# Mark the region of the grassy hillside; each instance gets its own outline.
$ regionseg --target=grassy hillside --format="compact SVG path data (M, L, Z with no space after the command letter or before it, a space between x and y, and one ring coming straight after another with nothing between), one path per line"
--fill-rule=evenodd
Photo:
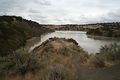
M71 39L59 38L51 38L41 44L40 46L35 48L31 53L28 53L25 49L21 49L16 51L12 54L8 56L4 57L0 57L0 79L3 80L90 80L88 79L97 80L119 80L120 78L120 56L119 54L120 50L120 46L115 44L110 46L105 46L101 48L100 54L89 54L84 51L78 44L75 40Z
M0 57L0 78L3 78L3 80L77 80L79 74L77 73L77 69L79 65L85 62L88 56L88 55L82 48L78 46L78 44L75 40L71 39L57 38L50 38L50 39L44 42L38 47L33 50L33 52L29 53L22 49L18 50L12 54L6 57Z
M89 29L87 33L87 34L92 35L103 36L107 37L111 37L120 38L120 23L118 22L114 23L102 23L98 24L104 26L96 29Z
M23 17L9 16L0 16L0 55L3 56L11 53L15 50L25 45L27 39L34 37L39 36L44 33L46 33L51 31L53 31L49 29L44 27L41 25L35 22L28 20L21 18Z
M54 30L63 30L76 31L86 31L90 29L96 29L104 26L97 24L66 24L64 25L44 25L44 26Z

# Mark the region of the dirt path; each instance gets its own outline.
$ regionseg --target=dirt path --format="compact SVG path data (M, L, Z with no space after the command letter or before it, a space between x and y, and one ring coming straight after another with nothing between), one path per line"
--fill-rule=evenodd
M81 66L82 67L78 66L76 67L79 69L77 69L79 77L78 80L120 80L120 65L115 65L117 66L108 67L110 68L98 69L91 69Z
M120 64L115 65L110 67L102 68L98 68L94 69L96 68L92 69L86 66L78 64L79 62L76 60L73 61L74 65L76 65L78 79L76 80L120 80Z

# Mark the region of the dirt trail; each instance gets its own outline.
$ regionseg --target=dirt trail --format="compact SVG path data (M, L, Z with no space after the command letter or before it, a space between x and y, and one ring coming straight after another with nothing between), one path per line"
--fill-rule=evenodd
M120 65L116 65L108 68L100 69L101 68L95 69L90 69L86 67L77 65L78 76L79 76L78 80L120 80Z

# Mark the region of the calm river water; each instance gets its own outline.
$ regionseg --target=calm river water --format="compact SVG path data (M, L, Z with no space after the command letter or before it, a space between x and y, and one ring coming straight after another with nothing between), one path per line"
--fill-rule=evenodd
M36 44L29 49L32 50L36 47L38 46L43 42L52 37L67 38L72 38L78 42L79 46L80 46L86 51L89 53L98 53L101 47L102 46L111 44L117 42L115 43L120 43L120 41L119 40L105 39L97 39L89 38L86 34L86 32L80 31L55 31L55 32L42 35L41 37L41 41L37 44Z

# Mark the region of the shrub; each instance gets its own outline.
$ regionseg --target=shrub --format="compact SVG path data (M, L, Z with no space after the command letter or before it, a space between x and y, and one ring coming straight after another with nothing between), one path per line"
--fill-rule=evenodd
M21 50L17 51L10 55L6 57L2 57L1 61L0 62L1 62L0 67L1 71L0 69L1 73L7 74L10 73L10 74L13 73L19 73L23 75L28 72L32 72L40 68L40 63L38 62L39 60L32 54L28 53L24 50Z
M86 53L81 53L80 55L79 53L80 63L82 63L86 62L89 57L90 56Z
M91 65L93 65L95 67L100 68L105 67L105 63L103 59L103 58L98 55L93 55L95 56L91 56L89 61Z
M75 74L74 75L74 71L73 71L69 68L65 66L62 64L54 64L47 66L40 70L36 76L35 75L35 80L78 80L75 78L77 78Z
M70 56L69 49L65 47L63 47L58 50L58 51L61 55L66 56L68 56L66 57Z
M75 40L71 38L72 39L67 39L68 42L72 42L77 45L79 44L75 41Z
M46 73L47 72L45 76L46 76L44 80L73 80L73 76L68 69L69 68L64 67L63 65L57 64L58 65L50 66L46 69ZM74 79L75 79L75 78L74 77Z
M96 67L103 67L107 66L108 63L111 62L119 62L120 60L120 45L118 45L115 43L110 45L106 45L102 47L101 46L100 53L95 55L91 55L89 60L90 64L91 64ZM106 62L107 64L105 64Z
M106 45L104 46L100 49L100 53L104 56L107 61L113 61L120 60L120 45L118 45L115 43L113 44L112 44L108 46Z

